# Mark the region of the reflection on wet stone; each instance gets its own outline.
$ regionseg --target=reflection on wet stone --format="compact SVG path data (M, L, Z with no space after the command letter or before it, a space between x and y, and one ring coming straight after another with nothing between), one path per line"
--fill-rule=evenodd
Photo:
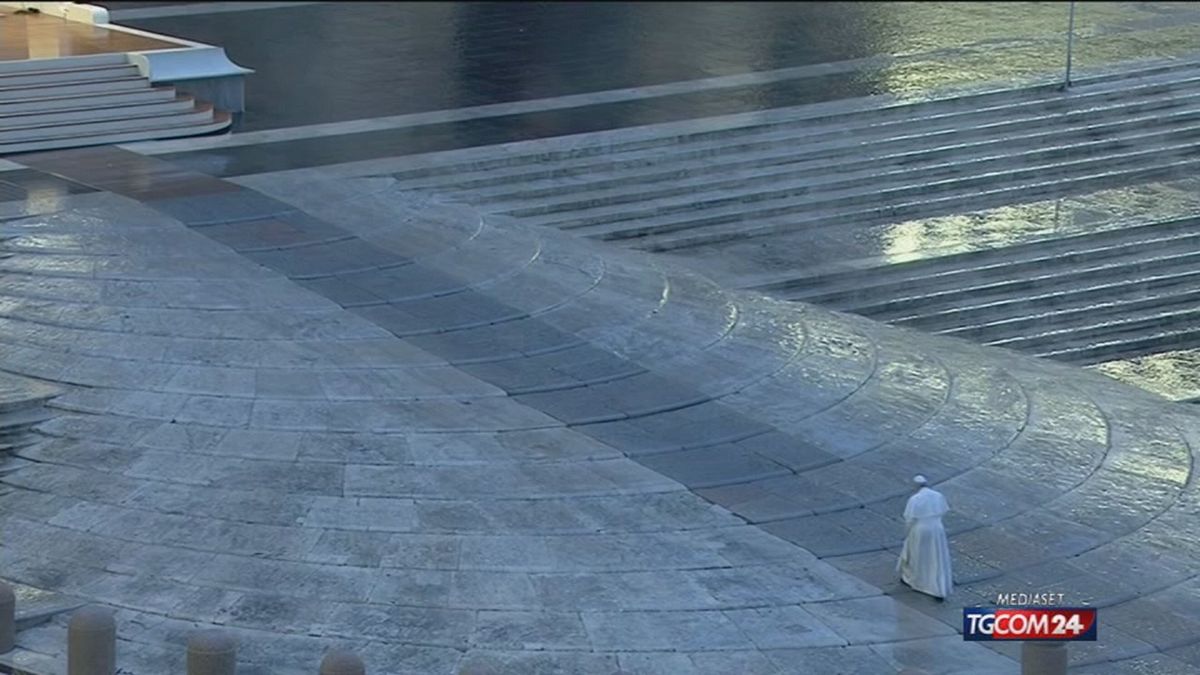
M1104 376L1106 372L1187 399L1193 335L1195 206L1187 62L1100 79L1085 71L1068 98L1048 87L934 101L933 86L1036 81L1061 48L1061 5L701 3L687 12L659 4L290 4L273 8L187 6L133 24L224 44L237 61L258 69L242 134L156 150L104 148L20 156L29 168L2 172L0 355L5 370L63 387L33 444L13 443L0 467L3 576L49 606L79 599L117 607L125 669L165 673L196 626L222 626L235 637L247 672L310 673L332 645L357 651L375 672L749 672L1012 672L1013 655L962 641L960 610L1014 590L1054 590L1102 608L1110 641L1070 647L1073 661L1092 672L1195 671L1196 505L1192 451L1200 436L1195 412ZM1124 60L1141 40L1165 57L1194 42L1195 10L1164 2L1080 6L1081 68ZM903 588L894 570L906 530L901 514L913 468L945 495L956 591L941 605ZM62 662L63 616L19 633L21 656ZM296 126L494 104L488 111L312 130ZM0 404L0 421L37 424L15 400Z

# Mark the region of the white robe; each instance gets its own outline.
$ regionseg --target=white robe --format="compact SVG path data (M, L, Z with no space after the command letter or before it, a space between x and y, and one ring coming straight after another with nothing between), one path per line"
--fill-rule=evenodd
M904 516L907 526L907 533L897 565L902 581L915 590L939 598L948 597L953 589L950 548L941 518L949 509L947 502L942 494L924 486L907 501Z

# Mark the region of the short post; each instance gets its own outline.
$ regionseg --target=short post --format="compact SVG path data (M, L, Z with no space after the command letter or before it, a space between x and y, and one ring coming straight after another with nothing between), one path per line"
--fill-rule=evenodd
M1022 643L1021 662L1021 675L1067 675L1068 656L1067 643L1059 641L1026 641Z
M218 630L207 630L197 632L190 637L187 644L187 675L236 675L236 645L234 639L226 633Z
M320 665L319 675L366 675L366 669L362 660L351 652L337 649L333 649L326 653Z
M1062 88L1064 91L1070 87L1071 81L1070 77L1071 73L1072 61L1073 41L1075 10L1075 2L1072 0L1069 4L1069 15L1067 37L1067 45L1066 64L1064 82Z
M16 598L12 587L0 581L0 654L10 652L15 646L15 610Z
M112 612L97 606L87 606L75 612L68 625L67 648L68 675L115 675L116 667L116 625Z

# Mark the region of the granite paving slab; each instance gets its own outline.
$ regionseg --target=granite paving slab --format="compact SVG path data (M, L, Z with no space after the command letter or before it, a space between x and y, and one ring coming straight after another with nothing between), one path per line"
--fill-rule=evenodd
M666 260L536 230L397 189L388 179L281 182L263 199L224 189L169 202L68 195L59 212L0 223L7 268L26 281L3 288L0 365L10 373L44 378L63 390L35 445L14 452L26 463L0 477L6 579L119 607L123 652L138 675L170 671L189 630L220 625L237 634L248 671L305 672L331 644L353 645L380 672L890 672L987 673L1016 668L1009 655L961 641L955 610L1010 586L1051 585L1112 613L1114 642L1072 649L1074 661L1131 669L1152 656L1187 664L1195 579L1187 564L1197 547L1191 453L1200 425L1192 412L1070 367L726 289ZM962 594L935 608L896 584L893 571L906 476L926 471L952 501L950 527ZM64 625L52 622L18 638L26 650L60 656ZM359 264L405 271L366 289L341 273ZM1105 572L1137 564L1135 583L1104 585ZM1169 614L1178 630L1155 633L1154 613ZM312 255L272 259L258 253L309 250Z

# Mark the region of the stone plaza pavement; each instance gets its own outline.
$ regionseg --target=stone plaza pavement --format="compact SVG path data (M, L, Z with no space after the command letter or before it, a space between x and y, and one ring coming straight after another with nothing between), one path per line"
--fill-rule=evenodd
M31 167L96 189L1 205L0 368L62 387L41 443L16 451L0 469L0 575L24 590L117 607L123 672L148 675L182 671L182 643L194 628L221 625L236 634L245 674L310 673L331 644L357 649L374 673L896 673L1014 673L1016 644L994 649L960 640L961 607L991 602L996 592L1063 591L1069 603L1100 605L1100 642L1070 647L1080 673L1200 672L1200 504L1191 469L1200 426L1195 410L1071 367L721 287L665 258L617 249L399 189L391 177L264 175L229 183L131 153L103 148L21 157ZM893 571L908 478L919 471L948 496L958 592L944 604L898 586ZM20 659L61 665L63 616L19 634Z

